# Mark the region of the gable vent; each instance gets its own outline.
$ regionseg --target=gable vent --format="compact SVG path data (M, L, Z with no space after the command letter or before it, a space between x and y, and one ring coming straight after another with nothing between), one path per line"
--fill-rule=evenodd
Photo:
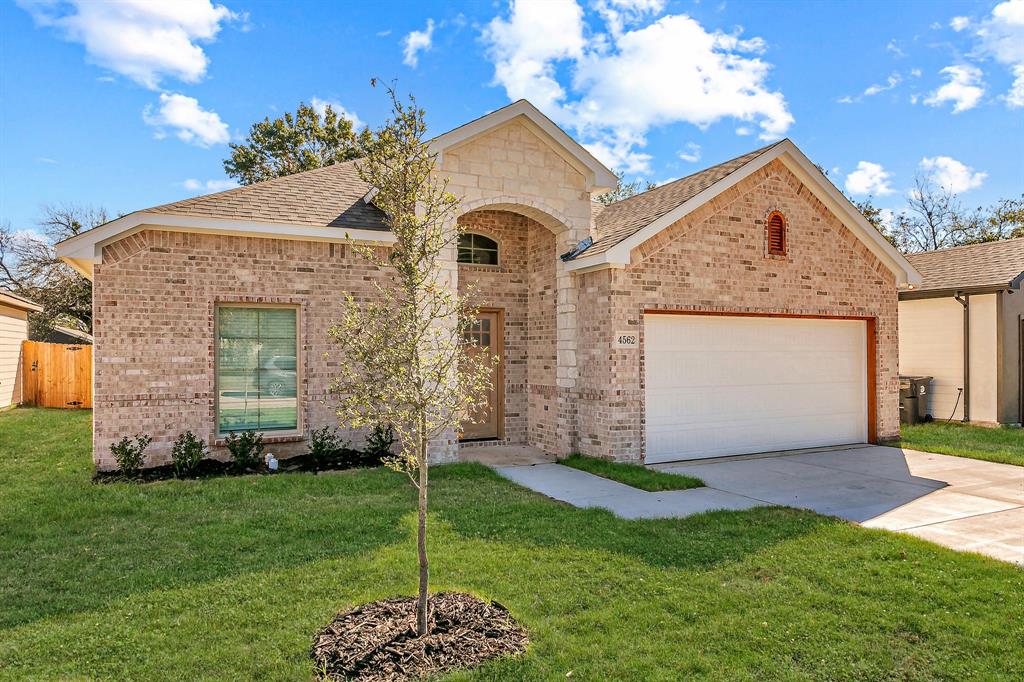
M782 214L777 211L773 211L770 215L767 221L767 249L769 255L777 255L782 256L786 255L786 226L785 219Z

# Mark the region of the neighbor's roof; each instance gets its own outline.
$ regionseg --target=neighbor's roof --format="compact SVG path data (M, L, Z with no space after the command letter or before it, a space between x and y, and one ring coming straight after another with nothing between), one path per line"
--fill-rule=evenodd
M0 290L0 305L11 307L31 312L40 312L44 309L41 305L37 304L30 300L7 291Z
M354 160L228 190L145 209L141 213L252 221L321 227L380 230L386 230L383 213L373 205L362 200L370 187L358 177Z
M908 255L908 259L923 277L922 291L989 288L1007 288L1020 285L1024 279L1024 238L962 246Z
M604 252L652 223L695 196L744 166L782 142L780 141L647 191L607 205L595 217L595 240L593 245L584 252L587 256Z

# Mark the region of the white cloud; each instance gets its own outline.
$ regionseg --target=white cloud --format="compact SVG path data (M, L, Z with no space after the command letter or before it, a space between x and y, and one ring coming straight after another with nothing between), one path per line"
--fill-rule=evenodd
M864 96L872 96L894 88L901 83L902 77L897 73L893 73L888 77L885 85L874 84L868 87L863 93Z
M211 179L204 182L193 178L185 179L181 184L185 189L194 192L202 191L211 192L219 192L238 187L239 185L236 181L228 179Z
M747 136L751 135L755 132L751 127L747 126L740 126L735 129L735 134L739 136Z
M937 107L946 102L953 102L953 113L960 113L976 106L984 93L984 84L982 80L982 71L973 65L965 64L947 66L939 72L948 77L949 81L930 94L923 102L928 105Z
M418 66L419 53L430 50L432 46L432 37L435 25L433 19L428 18L426 26L423 31L413 31L407 34L403 39L403 63L413 68Z
M961 32L970 26L970 19L965 16L956 16L951 19L949 26L956 32Z
M648 174L652 172L650 163L652 156L634 149L632 145L637 144L641 141L610 138L609 139L584 144L588 151L608 166L629 174Z
M374 34L378 37L386 37L391 35L392 31L390 28L386 30L379 31Z
M767 46L761 38L742 38L739 29L732 33L709 31L688 15L666 15L642 26L632 25L662 8L658 3L600 3L599 13L615 9L617 19L605 19L610 33L587 33L582 6L572 0L546 2L520 0L513 2L507 15L494 18L486 27L482 36L495 69L494 82L512 99L527 98L563 126L572 127L581 138L620 164L619 168L641 165L645 155L631 150L642 146L651 127L686 122L703 129L724 118L735 118L746 126L759 125L761 139L772 140L782 137L794 121L783 95L767 86L771 66L758 56ZM627 5L632 13L627 21L621 12Z
M208 147L214 144L223 144L229 141L228 125L222 121L217 113L202 109L196 99L175 93L160 93L159 108L154 111L153 105L147 105L143 112L143 118L146 123L156 128L155 136L159 139L165 136L165 127L176 129L175 135L184 142L192 143L202 147Z
M684 150L678 152L678 157L684 161L693 163L699 161L701 157L701 145L691 142L686 144Z
M906 54L899 46L895 39L891 39L887 44L885 49L896 57L898 58L902 58L906 56Z
M881 196L893 194L894 190L889 184L890 174L879 164L866 161L860 161L855 170L848 175L845 182L846 190L854 195L870 195Z
M666 0L598 0L593 6L605 22L610 32L616 36L620 34L625 26L634 24L642 20L648 15L656 15L661 13L664 8Z
M919 168L941 187L955 193L961 193L981 186L988 175L984 172L975 172L974 169L957 160L947 156L926 157L921 160Z
M31 13L37 25L53 27L60 31L66 40L82 44L91 61L151 89L157 89L162 79L169 76L189 83L198 82L206 73L208 58L199 43L213 41L225 22L240 18L225 6L212 4L209 0L181 0L174 2L154 2L146 0L121 0L117 2L100 2L84 0L19 0L19 4Z
M329 105L335 113L351 122L355 130L361 130L366 124L360 119L356 113L348 110L337 100L323 99L314 96L311 100L311 106L321 117L325 115L326 109Z
M1024 107L1024 0L1009 0L996 5L993 9L990 17L981 22L976 32L981 52L993 58L998 62L1009 67L1014 79L1010 89L1003 97L1008 107L1015 109Z

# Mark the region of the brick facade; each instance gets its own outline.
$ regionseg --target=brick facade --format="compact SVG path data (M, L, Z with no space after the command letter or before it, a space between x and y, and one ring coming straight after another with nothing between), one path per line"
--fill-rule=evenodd
M528 126L513 122L443 154L442 171L452 176L451 190L465 198L460 223L499 242L498 266L450 265L461 291L475 284L480 305L503 309L505 325L504 438L509 443L533 445L560 456L573 452L625 460L642 460L644 450L643 311L680 310L866 317L877 321L877 432L881 439L898 434L896 292L895 276L779 161L773 161L635 249L628 267L573 274L557 257L590 233L591 203L582 176ZM214 390L214 310L218 302L280 303L300 308L300 408L303 433L337 421L323 400L333 369L327 332L341 292L367 296L383 273L340 243L216 235L151 230L133 234L105 246L94 276L95 386L94 444L97 466L110 469L109 443L140 431L154 436L151 465L167 460L172 439L187 428L211 442L215 437ZM764 221L772 210L783 212L788 222L787 255L768 256ZM639 348L623 350L612 347L615 331L636 330L642 342ZM307 444L293 437L268 448L282 456L305 451ZM444 453L455 453L452 437L440 445ZM360 434L349 434L358 446Z

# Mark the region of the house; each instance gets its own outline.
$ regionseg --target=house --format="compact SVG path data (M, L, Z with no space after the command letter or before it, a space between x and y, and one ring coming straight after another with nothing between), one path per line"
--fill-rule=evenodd
M932 392L927 411L936 419L951 419L983 423L1019 425L1024 419L1022 396L1024 389L1024 295L1020 287L1024 279L1024 238L957 247L911 255L907 257L923 276L923 286L899 294L900 364L902 374L933 376Z
M22 402L22 344L28 337L28 313L33 312L42 312L42 307L28 300L5 291L0 291L0 410Z
M474 336L501 356L495 388L480 421L432 446L439 462L482 443L527 444L561 456L573 452L628 461L653 462L886 439L898 435L897 290L917 285L919 275L788 139L605 207L594 198L615 185L615 175L529 103L522 100L432 139L439 170L462 201L459 221L466 230L451 268L460 288L474 282L485 304ZM335 367L327 334L340 292L368 297L382 273L354 253L345 237L386 248L393 238L351 162L131 213L59 244L58 255L94 281L95 392L94 443L97 466L112 467L108 444L124 435L145 432L154 437L154 461L167 457L170 441L187 428L218 445L231 429L259 428L280 456L304 451L309 430L336 422L325 397Z

